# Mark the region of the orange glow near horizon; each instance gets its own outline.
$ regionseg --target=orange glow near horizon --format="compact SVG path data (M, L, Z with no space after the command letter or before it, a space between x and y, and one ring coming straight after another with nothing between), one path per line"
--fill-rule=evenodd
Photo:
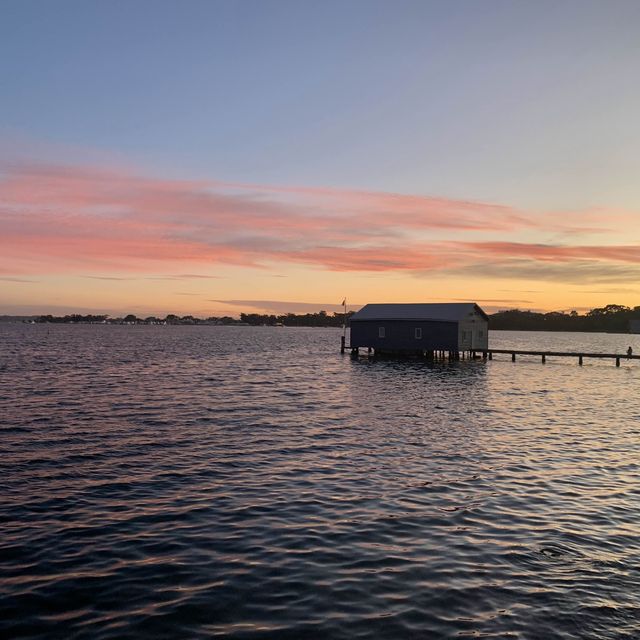
M636 226L637 212L595 208L582 212L531 212L502 204L380 192L158 179L120 170L35 164L5 165L0 172L0 313L44 313L64 310L166 314L236 315L241 311L280 311L304 303L333 311L345 295L355 305L378 301L476 300L488 310L517 307L544 310L586 309L610 303L640 305L640 231Z

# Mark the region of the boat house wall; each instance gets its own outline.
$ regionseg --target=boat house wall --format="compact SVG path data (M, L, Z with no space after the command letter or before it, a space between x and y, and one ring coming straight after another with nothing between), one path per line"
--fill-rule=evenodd
M379 351L386 350L401 350L405 351L422 350L458 350L458 328L456 323L451 322L415 320L386 320L353 322L352 319L350 343L352 347L370 347Z
M458 350L462 351L479 350L488 349L488 319L484 318L478 312L463 319L458 322Z

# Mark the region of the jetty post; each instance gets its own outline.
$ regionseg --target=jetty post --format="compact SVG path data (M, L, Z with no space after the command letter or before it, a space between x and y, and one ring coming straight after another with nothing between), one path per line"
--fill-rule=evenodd
M341 339L341 353L344 353L346 337L347 312L347 300L345 296L342 302L343 310L343 321L342 325L343 333Z

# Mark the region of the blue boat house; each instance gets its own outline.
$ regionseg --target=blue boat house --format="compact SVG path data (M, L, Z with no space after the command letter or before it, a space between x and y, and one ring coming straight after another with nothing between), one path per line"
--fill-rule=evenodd
M488 350L488 316L475 302L463 303L367 304L350 318L350 346L352 353L357 354L360 348L367 348L369 353L399 355L419 355L427 357L448 356L453 360L466 352L484 351Z

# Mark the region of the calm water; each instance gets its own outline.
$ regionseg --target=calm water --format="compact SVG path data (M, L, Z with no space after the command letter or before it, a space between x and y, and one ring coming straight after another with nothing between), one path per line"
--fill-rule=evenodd
M611 639L640 637L640 362L585 361L583 368L572 360L496 359L491 362L439 363L353 360L339 354L339 330L228 327L145 327L0 325L0 633L1 637L78 638L434 638ZM492 333L491 346L624 352L630 344L640 354L640 335Z

